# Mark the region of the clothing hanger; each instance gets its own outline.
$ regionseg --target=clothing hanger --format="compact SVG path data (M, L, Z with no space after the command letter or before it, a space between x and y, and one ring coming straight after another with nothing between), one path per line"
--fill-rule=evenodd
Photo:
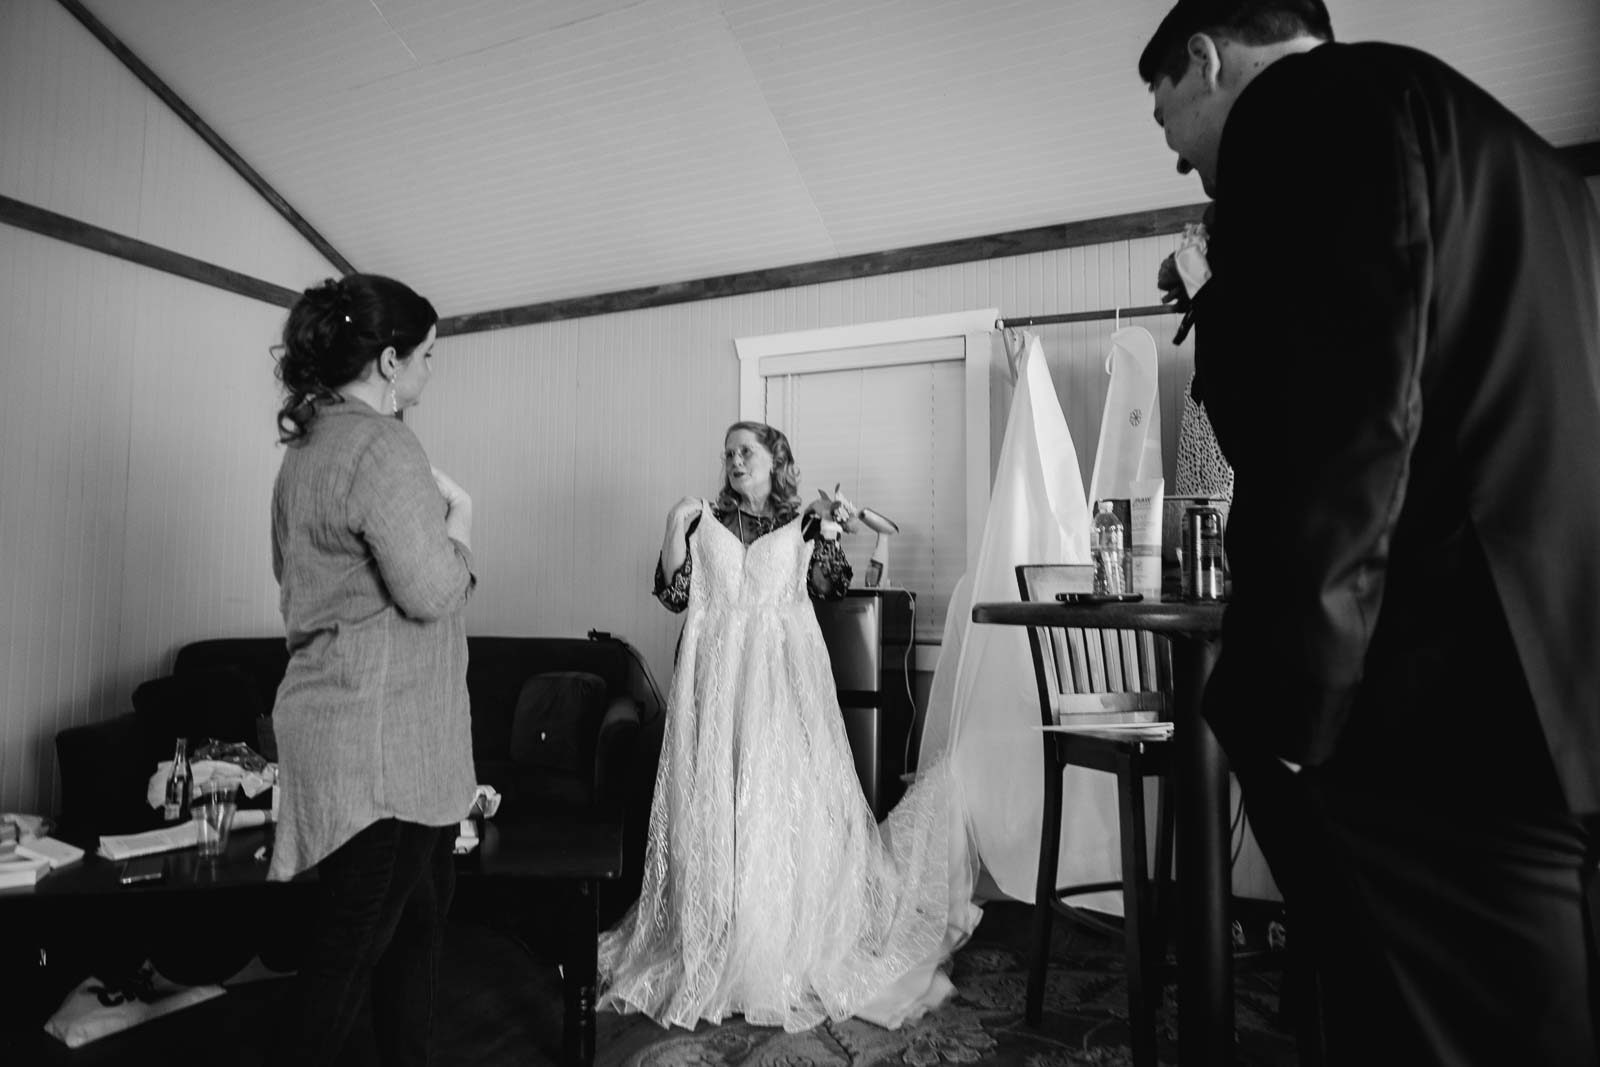
M1002 335L1007 357L1008 369L1011 383L1015 384L1018 379L1020 371L1020 363L1030 335L1024 330L1008 326L1004 330Z

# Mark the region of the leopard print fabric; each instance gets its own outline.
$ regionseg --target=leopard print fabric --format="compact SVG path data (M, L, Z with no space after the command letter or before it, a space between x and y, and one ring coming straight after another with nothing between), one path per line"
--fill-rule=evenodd
M1234 473L1221 451L1203 406L1192 397L1193 375L1183 392L1184 404L1180 425L1174 493L1179 496L1205 496L1232 501Z

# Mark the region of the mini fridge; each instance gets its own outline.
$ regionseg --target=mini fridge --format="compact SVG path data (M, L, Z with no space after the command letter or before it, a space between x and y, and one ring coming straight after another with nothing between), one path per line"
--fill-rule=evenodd
M901 779L906 767L906 748L913 721L910 670L916 595L909 590L893 588L851 589L841 601L812 601L830 658L846 731L863 791L876 817L881 820L905 791Z

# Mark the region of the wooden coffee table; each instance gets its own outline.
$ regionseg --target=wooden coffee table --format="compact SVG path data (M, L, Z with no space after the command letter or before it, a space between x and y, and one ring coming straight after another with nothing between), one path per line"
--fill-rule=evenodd
M314 869L287 883L268 881L263 849L271 849L271 827L235 830L220 861L202 862L192 848L160 854L164 877L158 881L132 885L120 884L121 864L89 852L81 861L51 873L33 886L0 890L0 921L42 948L71 942L92 945L107 933L152 928L152 917L179 915L201 903L223 904L243 915L261 915L261 909L303 908L312 905L316 879ZM566 883L572 889L572 912L564 917L562 953L564 987L563 1058L568 1063L585 1067L594 1061L600 882L619 877L623 869L621 815L581 812L505 818L485 822L480 832L480 846L458 862L461 877L524 882Z

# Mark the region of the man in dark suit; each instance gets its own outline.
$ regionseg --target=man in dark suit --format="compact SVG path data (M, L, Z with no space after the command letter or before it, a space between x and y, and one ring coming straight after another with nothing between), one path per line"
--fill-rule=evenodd
M1204 710L1237 769L1254 829L1287 899L1291 939L1308 938L1323 984L1326 1054L1334 1063L1596 1064L1593 934L1585 904L1596 848L1587 817L1600 810L1600 216L1581 176L1547 143L1476 85L1429 54L1388 44L1336 44L1322 0L1183 0L1170 11L1139 60L1169 145L1215 200L1209 281L1195 298L1196 398L1205 405L1236 478L1227 538L1234 589Z

